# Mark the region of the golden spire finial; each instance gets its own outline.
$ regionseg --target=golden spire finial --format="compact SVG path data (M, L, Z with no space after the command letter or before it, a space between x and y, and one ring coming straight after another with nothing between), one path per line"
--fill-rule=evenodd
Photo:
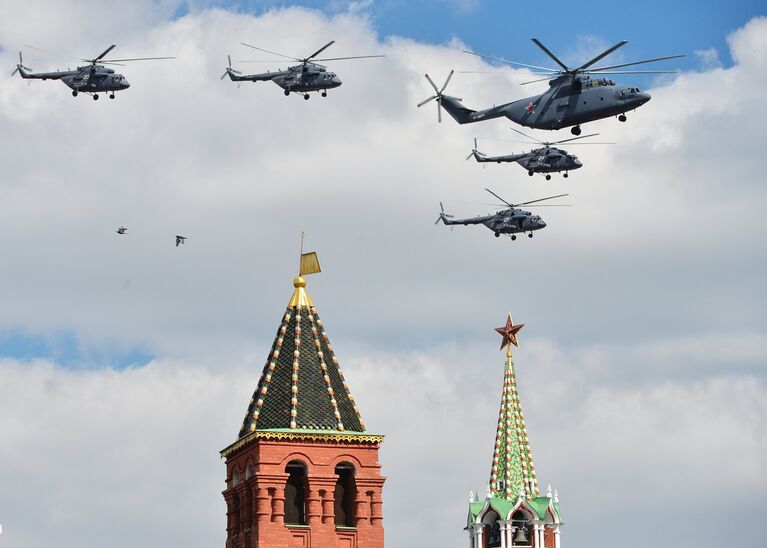
M313 307L313 302L305 290L306 284L306 279L302 276L320 272L320 267L317 256L315 252L303 253L304 232L300 232L300 255L298 276L292 281L295 289L288 305L289 308L300 306Z
M503 338L500 348L502 351L506 346L507 350L507 357L511 358L512 354L512 345L519 347L519 342L516 334L525 326L522 324L514 325L511 314L509 312L507 319L506 325L495 329Z

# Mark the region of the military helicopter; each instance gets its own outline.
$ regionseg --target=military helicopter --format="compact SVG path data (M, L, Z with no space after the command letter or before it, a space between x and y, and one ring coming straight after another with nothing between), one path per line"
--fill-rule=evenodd
M292 93L303 94L305 101L310 98L309 92L320 91L323 98L327 96L327 90L341 86L342 82L334 72L328 72L326 67L316 62L385 57L384 55L371 55L316 59L317 55L333 44L334 40L328 43L308 57L301 59L274 52L245 43L241 44L250 48L295 61L301 63L284 70L248 75L244 75L239 71L232 68L231 56L228 57L229 64L221 78L222 79L228 75L231 80L236 82L247 81L271 81L284 89L284 95L288 96Z
M566 196L569 194L562 194L534 200L517 204L513 204L508 202L489 189L484 189L509 207L492 214L471 218L451 220L455 217L445 213L441 201L440 206L441 211L435 223L438 224L441 220L446 226L457 225L482 224L494 232L496 238L502 234L509 235L512 240L516 240L516 234L528 232L528 237L532 239L534 231L546 228L546 223L537 215L532 215L531 212L520 209L517 207Z
M174 59L176 57L153 57L104 60L104 57L117 45L112 45L94 59L82 59L90 64L77 67L76 70L59 71L40 73L33 73L31 68L24 66L21 52L19 52L19 62L11 75L18 73L25 79L60 80L72 90L72 94L75 98L81 92L91 94L94 100L98 100L100 92L108 92L110 100L115 98L115 92L127 89L130 85L125 77L121 74L115 73L114 69L103 66L109 64L120 65L124 62L150 60Z
M545 174L546 181L551 179L551 173L564 172L562 177L567 178L569 171L581 168L583 164L576 156L553 146L559 144L600 135L597 133L589 134L553 142L544 142L515 129L509 128L523 136L544 146L525 153L497 156L488 156L478 151L477 138L474 139L474 147L471 153L467 156L467 160L474 157L476 161L482 163L493 162L497 163L508 162L515 162L527 170L528 175L532 176L537 173ZM576 144L613 144L611 143L572 143Z
M573 135L581 135L581 124L617 115L620 122L626 122L626 113L640 107L652 98L638 88L616 85L614 81L606 78L592 78L592 75L633 74L669 74L677 71L617 71L613 69L684 57L684 55L674 55L633 62L588 68L627 43L624 39L577 68L569 68L538 40L533 38L533 42L547 54L561 69L548 68L516 62L467 51L463 51L483 58L542 71L533 73L547 77L526 82L521 85L549 80L549 89L542 94L514 101L479 111L470 109L463 105L461 99L443 94L454 72L450 72L442 88L438 88L427 73L426 77L436 94L418 104L418 108L434 99L438 103L438 119L441 123L441 108L445 109L460 124L472 123L500 117L506 117L516 123L531 128L554 130L572 126L571 131Z

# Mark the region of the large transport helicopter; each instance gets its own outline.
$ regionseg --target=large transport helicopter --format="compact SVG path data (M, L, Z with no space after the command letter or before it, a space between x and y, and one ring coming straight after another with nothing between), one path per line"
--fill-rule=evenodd
M292 66L288 69L248 75L244 75L239 71L232 68L231 56L228 57L229 64L221 78L222 79L228 75L231 80L237 82L248 81L252 82L263 81L272 81L284 90L284 95L288 96L292 93L302 94L307 101L310 97L309 92L320 92L323 97L327 97L327 90L339 87L342 83L339 77L333 72L328 72L327 68L317 62L386 57L382 55L372 55L316 59L317 55L336 42L332 40L311 55L302 59L289 56L274 52L244 43L242 45L267 53L299 62L299 65Z
M617 71L613 69L684 57L684 55L674 55L633 62L588 68L628 42L623 40L577 68L569 68L538 40L533 38L533 42L545 52L561 69L543 67L516 62L467 51L464 52L487 59L534 69L534 74L545 75L545 78L525 82L521 85L549 80L549 89L542 94L514 101L482 110L472 110L462 104L459 98L443 94L454 72L450 72L442 88L438 88L427 73L426 78L434 89L435 94L417 105L422 106L432 100L436 100L438 107L438 120L441 121L441 108L445 109L459 124L472 123L501 117L505 117L520 125L538 129L555 130L572 126L571 131L574 135L581 135L581 124L617 115L620 122L626 122L626 113L641 106L650 100L651 96L636 87L622 86L607 78L592 78L593 75L668 74L677 71Z
M515 129L510 128L530 140L545 146L524 153L496 156L488 156L478 151L477 138L474 139L474 147L466 159L474 157L477 162L484 163L502 163L515 162L528 171L528 175L532 176L537 173L545 175L546 180L551 180L551 173L563 172L563 177L568 178L568 172L582 167L582 162L574 155L554 146L560 144L599 135L598 133L589 134L553 142L544 142ZM611 143L592 143L571 143L580 145L589 144L613 144Z
M540 217L517 207L566 196L569 194L562 194L534 200L517 204L513 204L508 202L489 189L484 189L503 202L508 208L492 214L462 219L454 219L453 215L446 214L440 201L440 207L441 211L435 223L436 225L441 221L448 226L458 225L481 224L494 232L496 238L502 234L510 236L511 240L516 240L516 234L527 233L529 238L533 238L533 232L545 228L546 224Z
M129 88L130 84L122 74L116 73L114 69L103 66L108 64L119 65L124 62L151 60L159 60L172 59L176 57L154 57L115 59L103 59L117 45L112 45L94 59L82 59L90 64L81 66L73 70L33 73L31 68L24 66L21 52L19 52L19 62L12 75L19 73L23 79L60 80L72 90L72 94L75 98L80 92L92 95L93 99L97 100L100 92L108 93L109 99L114 99L116 92Z

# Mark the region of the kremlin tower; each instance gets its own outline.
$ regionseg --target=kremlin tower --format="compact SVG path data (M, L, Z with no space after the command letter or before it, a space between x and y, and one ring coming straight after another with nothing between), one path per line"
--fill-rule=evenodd
M235 442L220 453L226 461L226 488L223 493L227 506L227 548L384 548L382 491L384 480L377 453L384 436L367 433L358 409L352 397L321 320L306 290L305 274L320 272L315 253L302 254L300 273L293 283L294 291L279 325L275 339Z
M519 347L517 334L525 324L514 325L510 314L505 326L495 330L504 337L500 349L507 348L503 388L489 484L485 500L478 500L472 491L470 498L468 521L466 529L470 536L470 548L510 548L514 546L537 548L560 548L560 518L558 495L549 488L545 496L540 494L520 401L512 357L512 345Z

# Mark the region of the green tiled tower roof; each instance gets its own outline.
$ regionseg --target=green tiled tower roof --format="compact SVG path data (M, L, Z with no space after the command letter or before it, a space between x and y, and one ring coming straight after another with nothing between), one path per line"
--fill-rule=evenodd
M493 497L514 501L522 491L528 499L538 496L539 492L530 446L519 396L512 357L512 344L519 346L516 335L523 325L514 326L510 314L506 326L496 330L504 336L503 346L507 347L502 396L498 421L490 479L490 492Z
M307 282L300 276L293 281L295 290L283 317L256 389L251 400L239 434L240 439L254 432L266 430L358 432L365 432L365 427L346 383L323 325L305 288Z

